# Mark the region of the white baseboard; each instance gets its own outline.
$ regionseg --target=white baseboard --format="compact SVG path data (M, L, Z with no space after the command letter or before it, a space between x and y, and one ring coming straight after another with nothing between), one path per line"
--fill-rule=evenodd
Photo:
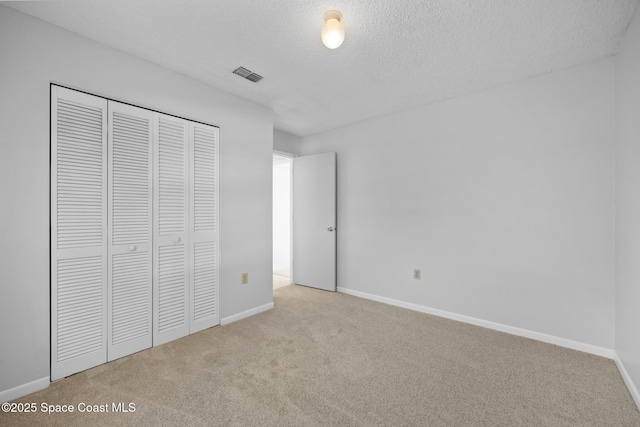
M0 403L8 402L13 400L27 395L47 388L50 384L50 377L46 377L6 390L0 392Z
M615 359L615 350L576 341L498 323L424 306L379 296L342 287L337 287L338 293L339 292L375 301L445 318L491 329L564 347L592 354L611 359Z
M640 393L631 379L622 362L616 353L614 360L619 371L627 387L639 410L640 410Z
M222 318L220 322L221 325L226 325L243 319L260 313L274 308L274 303L272 302L235 314L227 317Z

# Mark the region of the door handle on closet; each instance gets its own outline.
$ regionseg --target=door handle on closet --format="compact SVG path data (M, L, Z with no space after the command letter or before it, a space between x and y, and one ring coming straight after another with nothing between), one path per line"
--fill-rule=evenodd
M176 237L174 238L173 239L173 243L178 243L182 240L181 239L180 237Z

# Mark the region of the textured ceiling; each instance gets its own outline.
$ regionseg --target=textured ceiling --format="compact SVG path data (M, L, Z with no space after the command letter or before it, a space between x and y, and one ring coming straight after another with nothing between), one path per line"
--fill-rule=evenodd
M3 4L266 106L275 111L275 128L301 136L308 135L366 119L579 64L614 54L639 0L262 0L73 0L37 2L7 2ZM337 8L344 16L346 40L338 50L325 49L320 40L323 12ZM265 77L258 83L253 83L231 73L237 66L243 66Z

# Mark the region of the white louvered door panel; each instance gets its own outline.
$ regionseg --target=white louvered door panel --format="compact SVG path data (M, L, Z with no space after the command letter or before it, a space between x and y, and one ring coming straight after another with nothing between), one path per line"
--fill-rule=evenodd
M153 239L154 317L153 346L158 345L189 334L189 273L188 211L189 207L188 175L188 122L175 117L154 113L154 234Z
M218 180L219 158L219 128L197 123L190 123L190 199L191 203L190 216L190 239L193 270L190 275L190 329L191 333L219 324L218 297L219 293L218 218L218 197L219 189Z
M109 169L109 214L108 315L108 361L113 360L152 346L152 163L152 111L109 101L109 131L108 135Z
M51 90L51 278L51 379L56 380L106 362L107 326L107 100L52 85Z

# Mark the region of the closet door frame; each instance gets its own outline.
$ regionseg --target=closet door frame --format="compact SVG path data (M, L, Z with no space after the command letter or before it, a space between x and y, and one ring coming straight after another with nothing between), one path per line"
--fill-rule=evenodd
M185 119L65 87L52 83L50 87L51 153L50 178L51 328L51 380L56 380L149 347L158 345L219 324L220 266L219 230L220 226L219 205L220 193L219 127ZM58 182L58 101L61 98L100 110L100 144L93 144L100 147L100 223L99 244L84 244L77 248L58 244L59 217ZM112 108L151 118L150 133L151 140L149 185L151 200L149 243L113 244L113 161L113 133ZM110 341L113 336L113 256L148 250L152 256L149 270L151 298L146 306L151 314L148 318L150 335L115 348ZM158 130L160 118L182 123L185 129L184 142L184 232L171 235L160 234L158 192L160 187ZM160 305L159 285L160 279L158 260L162 240L167 240L165 247L184 245L183 297L182 302L184 317L179 327L159 333ZM212 166L213 182L213 229L194 229L197 196L194 186L196 179L196 130L209 132L213 137L213 156L199 165ZM82 200L83 189L79 188L76 198L74 216L61 219L67 224L72 223L71 233L80 233L83 226L97 216L84 218L82 213L88 200ZM91 302L69 295L69 284L87 288L92 285ZM88 155L82 153L83 142L75 142L75 147L79 147L78 158L63 155L67 162L63 167L80 163L79 170L89 167L81 164ZM65 182L81 188L89 179L76 171L77 178L66 178ZM89 355L82 352L82 337L93 334ZM92 313L90 321L83 321L84 312L74 311L77 306ZM96 167L97 161L93 159L90 173L97 177ZM59 290L59 283L68 287ZM65 354L60 359L59 348ZM87 282L89 275L94 285ZM60 291L68 292L61 298ZM99 199L92 195L91 200Z

